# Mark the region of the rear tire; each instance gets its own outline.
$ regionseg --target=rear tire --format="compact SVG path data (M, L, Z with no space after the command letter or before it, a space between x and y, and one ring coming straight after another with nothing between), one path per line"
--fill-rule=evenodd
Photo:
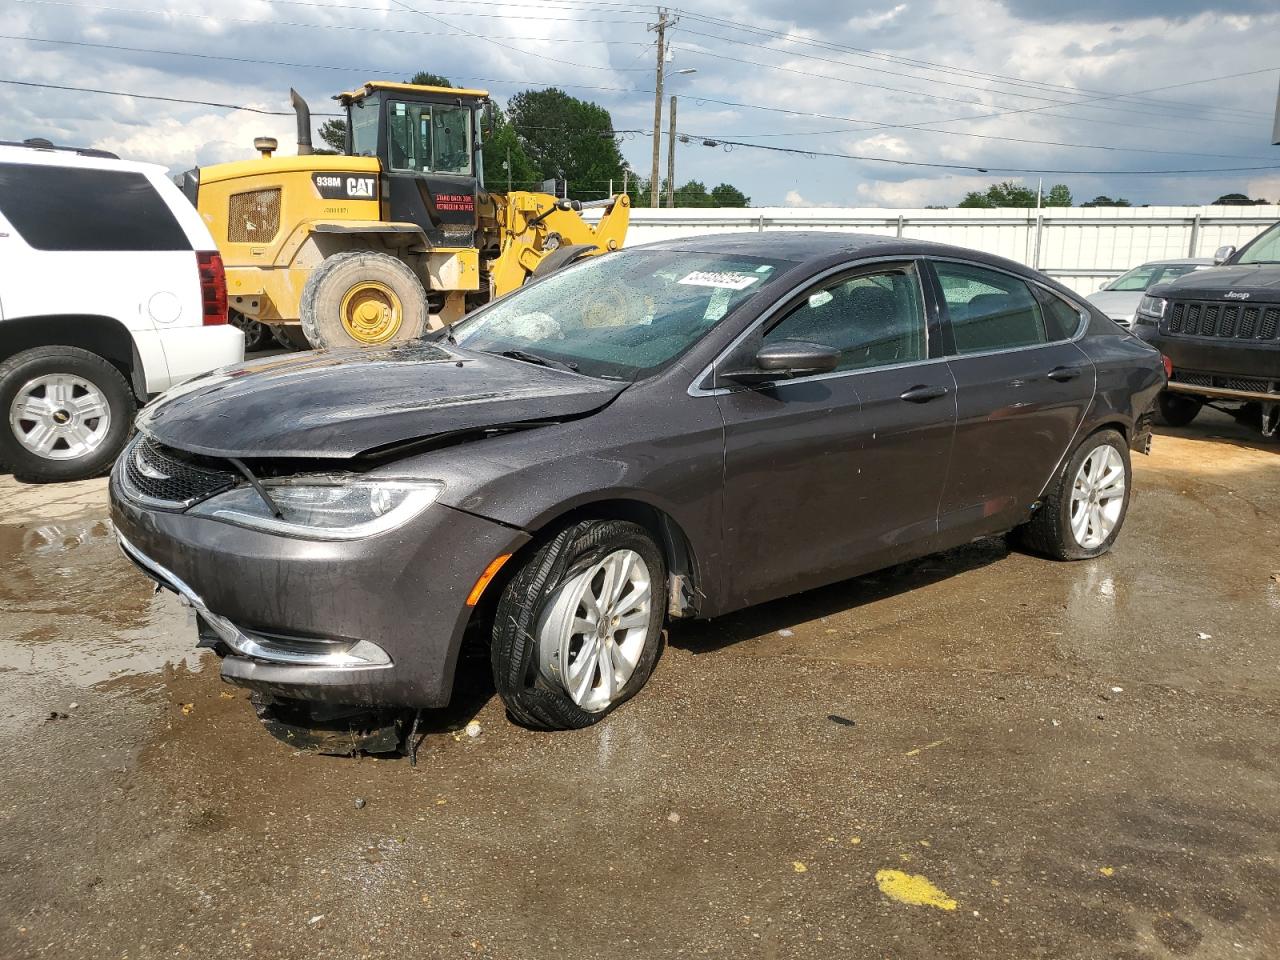
M428 309L426 293L420 280L406 264L389 255L367 251L348 251L328 257L313 270L304 287L300 308L301 325L307 339L315 349L376 346L420 338L427 331Z
M311 345L303 332L301 327L295 324L274 324L270 326L271 335L276 344L287 350L294 351L305 351L311 349Z
M10 470L18 480L30 482L55 482L87 479L107 472L131 435L137 403L129 383L117 368L99 355L75 347L49 346L25 350L0 364L0 468Z
M1131 466L1128 447L1122 435L1115 430L1105 429L1088 436L1070 456L1030 521L1015 530L1016 539L1027 549L1059 560L1078 560L1096 557L1110 550L1122 527L1129 506L1131 486Z
M513 720L531 728L551 730L582 728L595 723L637 693L651 675L660 652L665 606L666 570L663 555L648 532L637 524L615 520L581 521L559 531L528 556L503 590L494 614L491 657L495 685Z
M229 313L229 322L243 332L245 337L245 353L262 350L272 346L274 341L272 329L267 325L247 317L232 309Z
M1156 409L1156 419L1158 423L1173 427L1185 426L1193 421L1203 407L1204 402L1201 398L1184 394L1166 392L1159 394Z

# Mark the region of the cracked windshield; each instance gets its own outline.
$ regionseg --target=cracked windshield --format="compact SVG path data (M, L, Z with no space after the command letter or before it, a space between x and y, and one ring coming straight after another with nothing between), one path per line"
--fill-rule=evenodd
M672 251L633 252L602 256L554 275L454 326L457 343L472 349L569 368L591 376L636 381L679 356L711 328L792 264L781 260Z

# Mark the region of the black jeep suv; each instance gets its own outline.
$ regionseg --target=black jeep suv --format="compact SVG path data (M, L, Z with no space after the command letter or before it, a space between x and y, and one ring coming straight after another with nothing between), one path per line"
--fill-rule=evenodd
M1218 267L1194 272L1149 289L1138 306L1133 333L1159 349L1165 357L1170 381L1158 401L1159 416L1167 425L1180 426L1190 422L1206 402L1230 410L1239 420L1259 426L1266 437L1274 436L1280 423L1280 224L1275 224L1238 251L1226 246L1217 252Z

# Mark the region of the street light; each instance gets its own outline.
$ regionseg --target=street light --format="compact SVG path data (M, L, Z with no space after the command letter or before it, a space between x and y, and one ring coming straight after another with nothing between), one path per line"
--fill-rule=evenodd
M661 118L664 75L666 71L666 60L669 49L666 40L666 29L678 22L679 17L671 18L671 12L661 7L658 12L658 22L648 28L656 33L656 46L657 60L655 74L653 142L650 193L650 206L658 208L661 129ZM677 72L683 74L694 72L693 68L686 68Z
M668 181L667 202L668 208L674 208L675 178L676 125L677 119L677 97L673 94L670 99L667 176ZM687 75L697 73L697 68L683 68L674 72L678 75ZM655 131L655 141L657 136L657 131Z

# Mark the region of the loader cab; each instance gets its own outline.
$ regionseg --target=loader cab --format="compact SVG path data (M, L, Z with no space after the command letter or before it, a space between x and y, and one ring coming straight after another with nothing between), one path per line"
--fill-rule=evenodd
M347 155L377 157L381 166L382 220L418 224L433 247L472 247L476 242L478 195L482 192L481 120L489 95L484 91L374 81L338 97L347 110Z

